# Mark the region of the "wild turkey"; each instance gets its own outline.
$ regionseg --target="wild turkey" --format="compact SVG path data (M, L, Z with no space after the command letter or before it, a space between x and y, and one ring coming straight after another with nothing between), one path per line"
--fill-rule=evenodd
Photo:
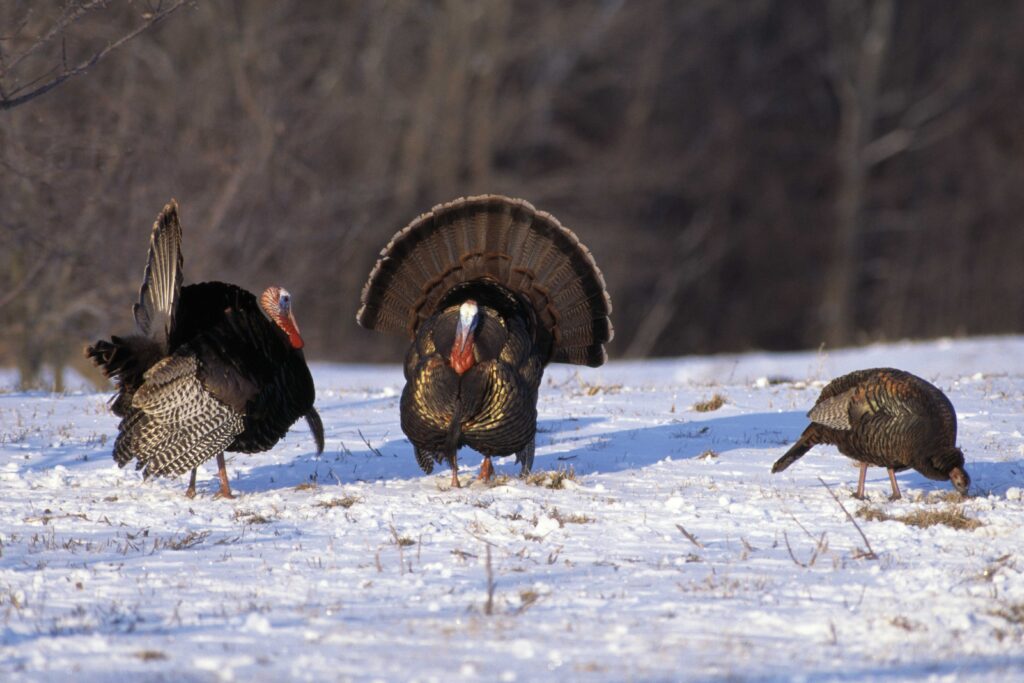
M912 468L932 480L950 480L961 495L966 495L970 484L962 452L956 445L957 424L955 410L943 392L928 382L907 372L890 368L879 368L853 372L835 379L824 388L808 416L812 421L795 444L772 467L772 473L783 471L816 444L833 444L844 454L860 463L859 483L855 497L863 499L867 465L887 467L892 489L892 501L901 498L894 472Z
M192 470L187 496L194 497L197 465L216 456L220 480L219 497L232 498L224 462L224 451L252 453L270 449L299 417L305 417L320 453L323 449L323 426L314 406L314 385L302 351L303 341L292 313L290 293L279 287L269 287L260 298L232 284L208 282L182 287L181 229L175 200L166 205L154 224L139 302L132 307L138 334L99 341L86 349L86 355L118 384L111 411L122 418L112 456L122 468L134 458L146 477L179 475Z
M598 367L607 359L603 344L612 339L611 304L602 276L587 248L551 215L538 211L526 201L494 195L463 198L432 208L395 235L383 250L363 290L357 320L365 328L405 335L412 340L404 365L406 382L400 402L401 427L413 444L417 461L426 474L444 459L452 469L452 487L458 487L457 450L466 444L484 455L478 478L488 480L494 472L489 457L515 454L523 475L531 470L534 457L538 390L545 365L553 361Z

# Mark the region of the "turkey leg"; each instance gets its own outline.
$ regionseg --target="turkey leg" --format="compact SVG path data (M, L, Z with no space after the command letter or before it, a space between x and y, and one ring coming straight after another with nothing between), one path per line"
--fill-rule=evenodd
M892 488L892 494L890 497L891 501L899 500L901 498L901 494L899 489L895 475L895 471L891 468L888 468L888 473L890 480Z
M186 497L190 499L194 498L196 494L195 485L196 487L197 468L193 468L191 472L189 485L186 491Z
M853 497L859 500L865 500L864 490L865 488L866 472L868 467L867 463L860 463L860 469L858 487L856 492Z
M521 450L516 453L517 462L521 463L520 477L526 478L531 473L534 461L535 447L535 437Z
M224 498L231 499L235 498L231 491L226 470L226 466L223 451L217 455L218 473L220 481L220 490L215 496L215 498Z
M457 454L453 453L447 457L452 471L451 488L462 488L458 478Z

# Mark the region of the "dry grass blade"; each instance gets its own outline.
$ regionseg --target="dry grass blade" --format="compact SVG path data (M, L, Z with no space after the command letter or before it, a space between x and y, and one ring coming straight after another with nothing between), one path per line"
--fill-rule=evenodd
M369 450L379 457L383 457L382 452L377 448L371 445L367 438L363 434L359 428L357 431L362 440Z
M806 568L813 567L817 559L828 549L827 536L824 531L815 541L815 547L807 563L802 562L798 560L788 540L788 535L783 530L784 541L790 557L797 565Z
M692 534L685 529L682 525L677 523L676 526L679 531L693 544L697 547L703 549L704 547L702 543Z
M489 616L493 614L494 608L494 595L496 586L493 572L491 547L488 543L486 546L486 561L487 591L487 600L484 607L484 613Z
M817 477L819 481L833 499L842 510L847 518L855 528L865 543L866 551L859 556L863 558L877 560L878 556L872 549L869 541L860 526L855 519L845 507L833 491L821 477Z

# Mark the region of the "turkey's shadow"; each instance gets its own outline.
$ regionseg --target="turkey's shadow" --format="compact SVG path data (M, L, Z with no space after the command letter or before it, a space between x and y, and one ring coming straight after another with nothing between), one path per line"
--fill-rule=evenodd
M612 473L643 468L667 459L687 460L709 453L723 455L738 448L765 452L746 457L759 459L767 475L773 462L798 438L808 421L802 410L727 416L604 431L600 429L610 418L594 417L539 420L534 471L553 471L570 467L579 475ZM314 481L323 485L392 479L413 479L425 476L415 461L412 445L405 437L387 439L382 443L363 441L355 427L329 440L328 449L320 457L309 452L287 463L260 465L236 475L235 487L243 493L291 487ZM966 463L972 479L972 494L992 494L1004 496L1008 488L1024 484L1024 461ZM856 485L856 464L831 446L817 446L787 472L793 479L816 481L817 476L842 470L850 472L849 485ZM926 490L942 490L950 487L947 482L929 480L911 469L897 474L900 486ZM459 463L464 471L478 467L482 457L470 448L459 450ZM868 487L889 487L885 469L873 467L868 470ZM518 475L519 467L511 456L494 460L498 474ZM432 477L448 472L446 463L435 466Z
M374 438L364 439L357 427L347 427L344 432L329 437L323 454L306 453L288 462L262 464L241 471L233 477L232 485L235 490L246 493L293 487L314 482L324 485L341 484L389 479L412 479L425 476L415 459L412 444L405 438L390 438L381 442ZM538 447L545 445L549 436L567 434L604 421L602 417L559 418L538 420ZM512 457L494 459L498 474L517 475L519 470ZM465 448L459 450L459 466L477 466L482 457L471 449ZM449 471L446 463L435 465L433 475ZM244 468L246 456L235 455L233 464ZM542 456L538 455L535 464L535 469L546 466L541 464Z
M709 453L717 455L739 448L772 451L772 459L765 463L766 468L797 439L807 424L805 414L798 411L725 416L671 423L576 436L560 434L552 434L548 445L573 444L569 451L538 455L536 466L556 469L559 464L571 464L578 474L611 473L645 467L669 458L676 460L692 459ZM540 439L538 447L545 443Z

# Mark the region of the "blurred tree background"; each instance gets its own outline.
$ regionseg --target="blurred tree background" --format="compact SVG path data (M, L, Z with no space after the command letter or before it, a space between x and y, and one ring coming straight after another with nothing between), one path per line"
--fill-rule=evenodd
M30 385L44 364L78 363L83 341L128 330L152 220L172 195L181 203L187 282L223 279L257 292L272 282L290 288L311 359L398 362L405 344L359 329L354 321L361 286L385 241L414 216L456 196L492 192L524 197L575 230L594 253L613 295L616 336L609 353L616 358L857 344L880 339L1018 332L1024 329L1024 229L1024 125L1024 2L938 3L921 0L747 0L581 0L231 1L3 0L0 4L0 365L17 365Z

